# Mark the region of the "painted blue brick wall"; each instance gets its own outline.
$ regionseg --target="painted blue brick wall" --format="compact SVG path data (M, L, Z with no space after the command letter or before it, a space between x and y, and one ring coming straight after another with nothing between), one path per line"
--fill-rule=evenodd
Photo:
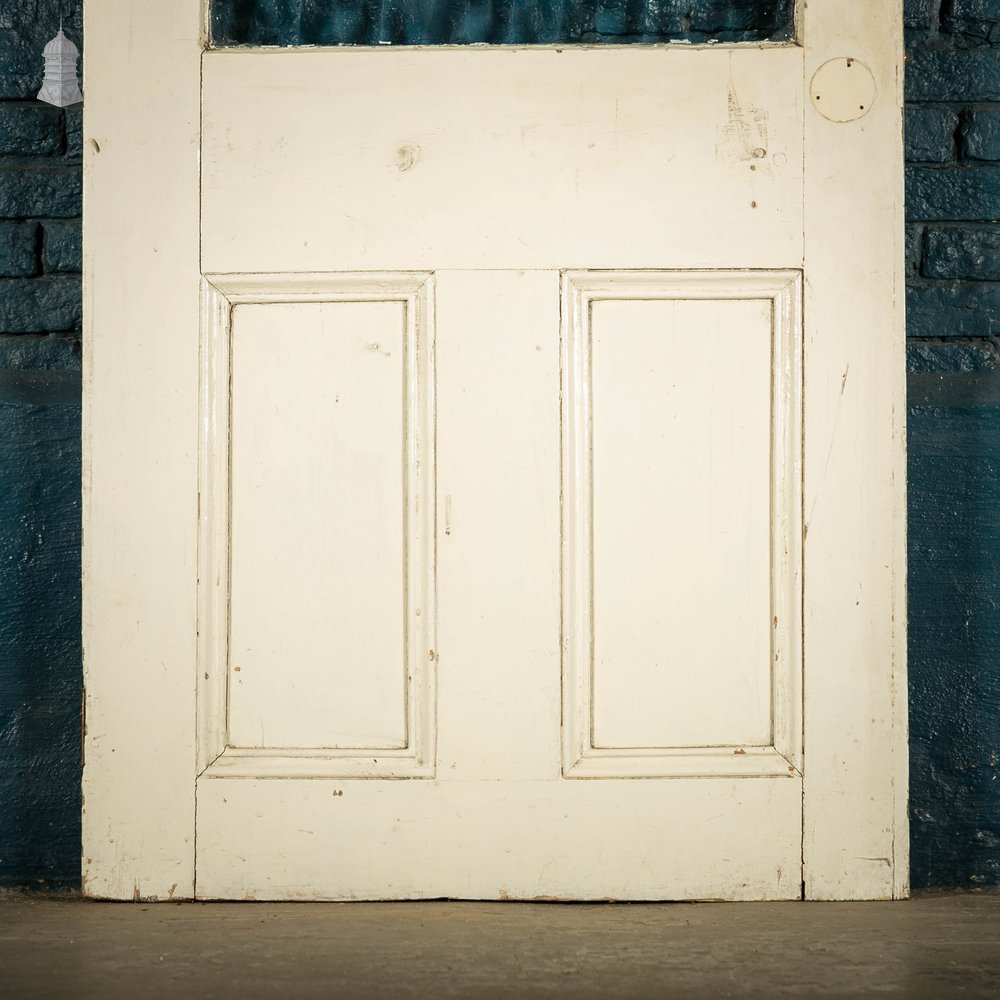
M80 376L77 370L39 370L40 357L27 355L28 369L0 370L0 694L0 885L77 886L79 878L80 832L81 651L80 634Z
M41 84L41 47L57 31L62 12L67 35L80 44L81 0L18 0L0 13L0 886L74 887L79 883L81 730L80 543L81 108L56 109L33 100Z
M912 881L916 887L1000 885L1000 354L1000 0L907 0L905 12L908 56L906 129L909 407L909 613Z
M910 530L911 804L914 886L1000 885L1000 572L1000 58L1000 0L905 0L909 64L907 88ZM79 542L80 110L56 111L31 100L40 83L38 54L64 9L67 33L80 43L80 0L18 0L0 20L0 865L0 885L74 885L78 882L80 738ZM697 5L699 33L741 30L718 11L745 11L753 0L708 0ZM250 0L226 0L230 10L249 10Z
M1000 375L994 368L969 372L911 375L909 388L910 590L910 668L912 873L915 885L937 887L997 885L1000 880L1000 822L998 766L1000 738L1000 575L997 557L1000 552Z

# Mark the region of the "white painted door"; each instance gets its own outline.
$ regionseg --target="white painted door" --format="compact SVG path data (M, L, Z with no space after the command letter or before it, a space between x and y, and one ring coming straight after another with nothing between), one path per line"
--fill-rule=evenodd
M125 17L108 1L88 5L86 631L85 891L95 896L302 899L414 898L727 899L881 897L906 894L902 367L898 5L821 1L800 12L796 45L686 47L203 51L200 2L134 4Z

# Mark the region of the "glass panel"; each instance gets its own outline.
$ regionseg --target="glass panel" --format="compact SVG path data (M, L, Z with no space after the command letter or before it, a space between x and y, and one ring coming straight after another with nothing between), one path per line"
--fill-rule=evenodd
M786 41L792 38L795 0L212 0L212 33L215 46L248 45L271 46L323 45L599 44L652 43L680 40L692 42L735 42Z

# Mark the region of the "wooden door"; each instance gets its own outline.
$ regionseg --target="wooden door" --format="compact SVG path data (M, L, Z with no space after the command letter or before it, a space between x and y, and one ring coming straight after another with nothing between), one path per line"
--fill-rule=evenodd
M899 7L827 0L800 11L796 43L769 45L383 49L204 50L200 2L134 4L127 17L95 0L88 21L85 891L114 898L355 899L389 898L734 899L888 897L907 893L905 724Z

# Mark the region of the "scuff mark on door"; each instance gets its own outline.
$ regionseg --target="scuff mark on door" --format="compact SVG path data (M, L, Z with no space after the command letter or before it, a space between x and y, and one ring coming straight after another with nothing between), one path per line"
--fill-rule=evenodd
M745 106L740 97L734 83L730 77L727 98L728 114L725 123L720 125L717 151L720 158L729 163L751 163L755 168L759 161L766 170L770 168L767 160L768 146L768 120L766 110L752 105Z

